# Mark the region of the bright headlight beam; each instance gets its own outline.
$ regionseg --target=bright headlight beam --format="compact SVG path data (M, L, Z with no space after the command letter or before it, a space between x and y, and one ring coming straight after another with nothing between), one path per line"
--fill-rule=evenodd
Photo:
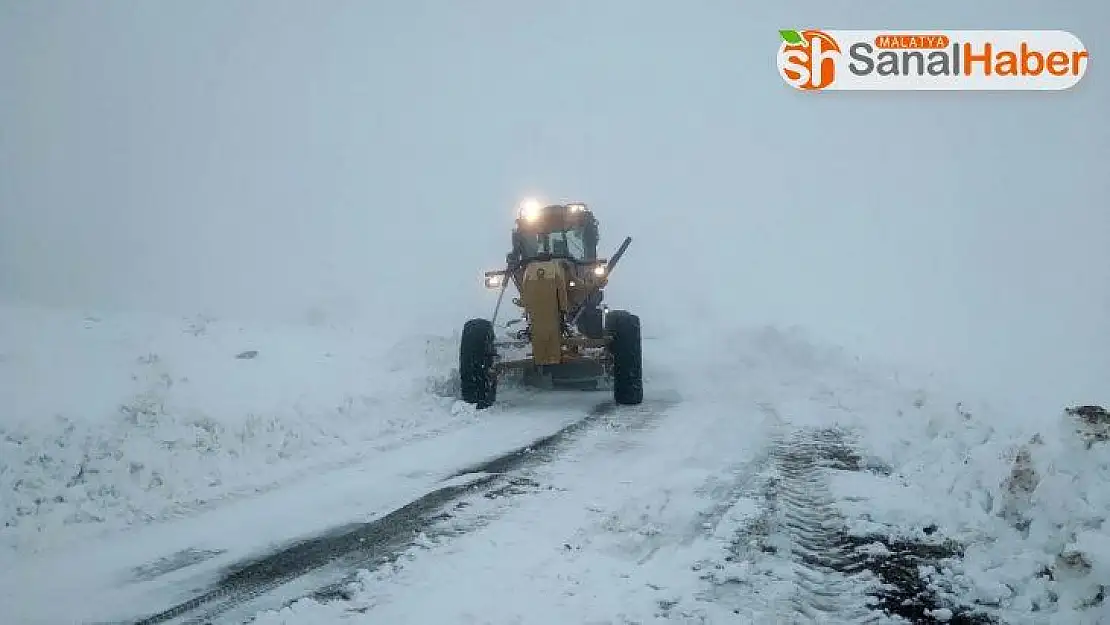
M520 206L520 217L529 221L534 221L540 216L541 210L541 204L538 199L530 198L523 201Z

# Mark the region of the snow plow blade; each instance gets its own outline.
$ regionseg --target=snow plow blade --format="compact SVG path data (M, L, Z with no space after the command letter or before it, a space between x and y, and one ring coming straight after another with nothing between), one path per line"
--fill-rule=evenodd
M608 367L606 362L600 358L581 357L577 358L567 358L558 364L535 365L533 358L527 358L499 363L496 367L498 374L519 373L525 385L547 389L596 390L603 387L608 374Z

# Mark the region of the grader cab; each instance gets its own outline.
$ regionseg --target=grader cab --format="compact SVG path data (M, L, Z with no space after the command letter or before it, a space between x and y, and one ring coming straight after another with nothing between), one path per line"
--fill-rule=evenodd
M597 258L598 221L588 207L581 203L544 205L532 199L521 204L505 269L485 273L485 286L500 291L491 319L478 318L467 321L462 332L459 361L460 383L463 400L480 408L490 407L496 400L499 379L506 374L519 373L526 384L548 388L596 389L607 383L611 386L616 404L641 404L643 396L640 318L624 310L609 310L603 305L604 291L613 271L632 240L629 236L609 259ZM520 317L506 323L504 335L498 337L496 321L507 289L511 283L519 295L511 301L520 311Z

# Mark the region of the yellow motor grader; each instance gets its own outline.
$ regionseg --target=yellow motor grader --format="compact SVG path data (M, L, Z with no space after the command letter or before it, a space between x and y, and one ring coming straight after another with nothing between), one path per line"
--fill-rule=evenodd
M506 269L485 272L485 287L501 291L491 319L478 318L467 321L462 330L459 359L460 386L463 400L481 409L495 403L499 378L508 373L520 373L526 384L548 388L573 388L596 389L606 382L611 386L615 403L625 405L641 404L643 398L640 318L624 310L609 310L603 303L603 289L632 239L628 236L609 259L597 258L598 222L591 210L583 203L545 205L530 199L522 204L513 234L513 249L506 257ZM505 335L498 338L495 325L507 287L511 282L520 296L511 300L522 312L520 318L507 322Z

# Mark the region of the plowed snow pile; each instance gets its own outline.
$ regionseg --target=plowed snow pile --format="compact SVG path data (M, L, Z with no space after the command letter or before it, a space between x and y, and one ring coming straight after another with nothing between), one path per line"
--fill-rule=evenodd
M915 543L963 553L921 568L918 586L940 600L982 607L982 613L1004 623L1110 623L1110 605L1105 600L1106 585L1110 583L1110 418L1097 407L1070 409L1042 420L1022 420L984 406L973 410L935 390L916 394L910 404L881 410L879 405L850 406L849 414L837 420L861 433L861 448L874 455L855 470L834 472L833 489L840 509L850 521L850 533L861 540L880 538L886 547Z
M367 442L409 437L452 422L452 401L437 394L449 394L450 367L455 357L446 340L415 336L395 346L372 334L342 328L245 325L203 318L173 319L117 314L99 316L42 309L4 307L0 309L0 498L0 542L6 548L34 549L99 530L188 512L222 498L266 489L302 473L351 460L367 450Z

